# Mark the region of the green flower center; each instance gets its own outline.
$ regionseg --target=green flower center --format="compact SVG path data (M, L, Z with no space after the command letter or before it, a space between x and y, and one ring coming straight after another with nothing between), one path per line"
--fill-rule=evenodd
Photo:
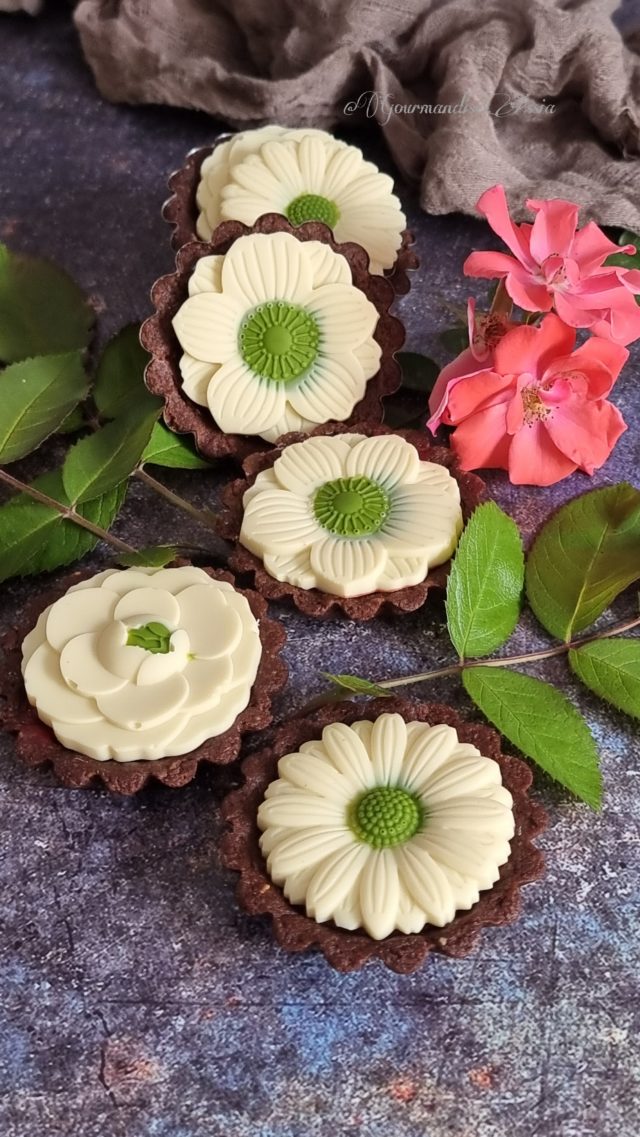
M302 194L292 200L285 210L285 214L293 226L297 226L309 221L321 221L333 229L339 218L339 210L334 202L320 195L312 194Z
M421 803L415 795L400 787L380 786L368 791L353 802L348 812L348 823L353 832L360 841L378 849L392 847L408 841L422 826L424 819L424 811Z
M158 622L150 622L144 625L130 629L127 638L127 646L136 646L152 653L166 654L173 650L170 640L172 634L166 626Z
M255 308L242 322L239 333L239 351L244 361L255 374L273 381L287 383L297 379L307 371L317 357L320 334L316 321L305 309L285 301L269 301Z
M381 527L388 513L390 504L388 495L382 487L367 477L361 476L354 476L336 479L321 486L316 492L313 505L315 515L320 524L331 533L347 537L363 537L377 532Z

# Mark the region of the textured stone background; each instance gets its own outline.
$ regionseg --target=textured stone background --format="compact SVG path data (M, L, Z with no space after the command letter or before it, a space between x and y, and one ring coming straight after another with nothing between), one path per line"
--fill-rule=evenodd
M27 771L15 761L10 740L1 741L0 788L0 1132L7 1137L347 1137L636 1137L640 1125L638 1027L638 740L635 725L579 691L559 661L544 673L580 702L600 743L608 790L605 808L597 817L538 776L536 789L551 812L546 881L528 888L518 925L486 932L476 956L457 963L434 957L419 975L402 979L373 964L357 975L339 976L313 955L288 957L275 948L267 927L237 911L230 877L217 866L219 780L209 771L182 792L153 788L133 800L60 788L46 771ZM190 148L210 141L216 125L201 115L164 109L115 107L102 102L83 63L68 16L54 6L42 20L0 16L1 237L19 249L39 251L62 263L92 295L98 311L100 340L149 311L148 287L171 266L167 227L159 219L166 177ZM351 670L379 677L445 661L451 655L438 606L415 618L382 620L368 626L310 623L284 611L292 683L278 710L286 713L318 689L320 669ZM490 247L494 240L482 224L458 217L435 219L419 215L403 191L419 241L424 270L400 308L411 348L439 353L436 330L449 321L441 302L464 302L460 265L471 245ZM206 537L136 484L117 528L133 543ZM638 348L615 393L631 428L595 484L636 477L640 452ZM579 474L551 491L514 489L496 475L490 489L530 535L553 505L593 484ZM221 476L165 474L165 481L200 504L210 504ZM5 627L39 583L11 583L0 590L0 616ZM454 684L441 683L432 694L473 713ZM543 642L531 621L513 641L519 651ZM55 445L22 469L29 474L60 458ZM633 594L616 603L616 617L633 611ZM109 554L102 549L92 559L97 568Z

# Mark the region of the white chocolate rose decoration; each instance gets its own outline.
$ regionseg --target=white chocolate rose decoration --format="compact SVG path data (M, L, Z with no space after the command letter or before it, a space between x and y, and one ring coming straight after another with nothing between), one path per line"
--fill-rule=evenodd
M228 729L248 704L262 652L258 626L246 599L228 583L214 580L200 568L185 566L180 568L108 570L75 585L44 611L24 641L22 671L28 699L64 746L100 761L111 759L123 762L185 754Z
M226 254L201 258L189 282L189 297L174 316L173 327L184 353L180 361L183 391L195 402L206 407L223 433L256 434L270 441L289 431L308 431L324 421L347 419L364 394L368 380L379 371L381 348L373 337L378 320L378 310L353 283L347 260L319 241L301 242L290 234L279 232L271 234L252 234L237 239Z
M441 928L452 920L458 910L468 910L498 880L500 867L508 860L514 827L512 796L502 784L500 767L471 744L461 743L453 727L405 721L399 714L383 714L374 722L334 723L324 728L322 739L303 744L299 751L279 759L279 779L270 784L258 812L260 844L271 877L292 904L305 906L307 914L320 923L332 920L339 927L351 930L362 928L375 940L394 932L419 933L427 923Z
M239 542L262 559L267 572L276 579L304 589L316 588L341 597L356 597L377 591L390 592L424 581L431 567L443 563L454 552L462 527L459 485L444 466L420 460L414 445L394 434L369 437L347 433L334 436L317 436L285 448L271 469L261 472L243 497L244 513Z

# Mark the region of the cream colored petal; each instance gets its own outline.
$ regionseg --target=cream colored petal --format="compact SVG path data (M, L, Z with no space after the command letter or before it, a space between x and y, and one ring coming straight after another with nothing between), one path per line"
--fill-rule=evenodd
M229 160L233 139L217 143L211 154L204 159L200 169L200 178L196 193L196 202L200 212L197 224L198 235L204 240L208 240L220 219L220 194L229 177Z
M267 430L260 432L260 436L267 441L274 443L278 441L283 435L293 432L309 433L317 424L311 420L305 418L297 413L290 404L286 402L282 416Z
M193 585L180 592L177 597L179 608L179 624L188 631L191 652L200 659L213 659L225 655L231 655L239 645L243 630L243 621L239 613L226 603L225 595L216 589L211 581L207 584ZM244 601L243 608L247 625L256 628L255 621L243 596L239 598Z
M385 566L387 554L383 544L379 541L369 538L352 539L336 537L329 535L313 544L310 557L311 569L315 573L318 583L318 587L327 592L345 597L365 595L376 590L378 579Z
M135 686L127 683L119 692L101 695L96 700L99 709L106 718L116 725L134 731L142 730L162 724L175 717L186 700L189 692L188 685L182 674L174 674L168 678L151 686Z
M283 886L283 892L285 897L291 904L304 906L306 894L309 884L316 870L316 865L309 866L309 868L292 873L288 876Z
M36 707L40 718L50 726L55 718L62 717L71 724L101 721L102 717L93 699L86 698L70 689L66 684L60 671L58 654L45 641L34 651L24 668L24 683L29 702Z
M286 490L266 488L261 494L252 497L245 509L240 538L242 544L260 556L264 550L274 554L293 553L308 547L322 536L323 531L314 517L309 499Z
M58 652L74 637L82 633L99 631L112 616L116 602L114 595L102 589L88 589L65 594L51 606L46 622L46 638L50 645Z
M400 884L394 850L389 849L375 850L371 849L360 877L360 903L364 928L376 940L383 939L395 929L400 898Z
M112 759L124 762L142 759L155 760L165 756L173 738L177 734L186 720L185 716L176 715L170 722L134 732L117 726L101 718L98 722L72 724L68 722L54 721L51 725L59 741L69 749L78 751L100 761Z
M22 643L22 672L24 675L24 667L35 651L40 645L46 642L46 625L51 605L49 605L40 615L33 629L27 634Z
M343 774L353 785L355 793L361 792L375 784L370 757L356 733L343 723L333 723L324 728L322 735L322 744L328 757L337 770Z
M239 644L234 651L231 659L233 670L232 685L234 689L238 684L250 688L255 679L262 654L262 646L257 623L251 628L244 627L243 634Z
M274 473L281 486L294 492L315 488L326 482L337 479L344 475L349 448L337 437L312 438L286 447L274 464Z
M191 752L207 740L221 735L228 731L246 707L250 699L251 689L249 683L244 683L223 693L220 699L214 706L203 713L183 716L183 724L179 731L165 749L165 753L168 757Z
M180 358L179 365L182 378L182 387L186 395L195 402L203 406L208 406L207 393L210 380L219 368L220 364L211 364L197 359L185 352Z
M270 468L258 474L254 483L245 492L243 496L243 506L245 507L253 497L258 496L265 488L280 488L273 469Z
M248 162L243 168L248 171L244 183L247 188L251 188L252 182L269 201L274 203L269 207L281 211L296 197L310 189L305 183L299 160L299 143L276 139L265 143L260 149L259 157L254 158L251 171ZM267 183L262 171L268 171L277 186L277 191L267 190ZM240 181L240 167L234 171L234 175Z
M393 553L393 547L389 552L385 569L378 582L378 590L383 591L393 591L420 583L425 579L429 571L429 562L428 557L424 556L411 557Z
M350 240L363 246L370 255L370 271L379 265L385 268L392 268L402 243L402 234L405 227L405 219L400 209L367 207L358 205L354 196L350 205L343 202L338 202L341 212L339 225L336 226L335 234L338 241Z
M230 180L221 192L221 214L224 219L236 219L249 226L253 225L259 216L270 212L283 213L292 197L296 196L290 185L272 172L265 163L260 155L252 155L235 167Z
M183 303L172 321L174 330L183 350L198 360L210 363L222 364L236 355L239 328L247 307L238 297L229 295L225 290L225 294L205 292L192 296Z
M329 141L318 136L306 135L297 144L297 162L300 170L301 182L305 192L324 194L327 163L331 156L331 150Z
M431 805L427 788L423 795L428 807L429 824L435 833L451 828L466 831L470 834L476 833L489 835L493 838L497 836L509 839L513 833L513 814L511 808L502 801L473 795L455 797L448 801L440 801Z
M347 463L346 471L349 476L365 476L384 486L387 490L391 490L402 484L415 481L419 468L419 458L415 447L398 435L390 434L370 437L366 438L351 450Z
M259 153L261 148L266 142L279 138L286 138L291 132L288 128L275 124L267 124L265 126L240 132L234 136L231 142L231 150L229 158L229 164L231 168L235 167L245 160L250 154Z
M316 586L316 575L311 569L309 549L305 549L298 553L274 554L264 554L263 563L267 572L276 580L290 583L297 587L308 590Z
M154 570L143 568L117 570L101 583L100 588L107 594L113 594L121 596L135 588L153 587L153 580ZM114 608L116 602L112 597Z
M425 556L430 566L440 564L449 558L456 548L463 524L461 506L453 499L434 494L428 487L419 483L413 485L397 486L390 495L390 507L381 532L391 553L401 553L406 556Z
M98 646L99 634L94 632L77 635L67 643L60 654L60 670L67 686L83 695L91 697L121 691L126 685L128 681L108 670L103 666L98 655ZM55 717L60 718L59 711Z
M466 908L476 901L480 890L491 886L497 878L499 866L509 857L509 844L495 844L484 848L475 844L463 830L438 833L434 832L427 826L426 830L412 841L418 849L424 849L440 866L450 881L456 896L456 908Z
M291 384L287 392L288 401L295 410L315 424L331 421L343 421L350 416L355 406L365 394L366 380L360 363L352 353L344 352L339 355L319 355L306 377L296 384Z
M349 930L355 930L362 927L362 914L359 901L359 891L357 879L355 883L344 897L342 901L334 910L332 918L337 927Z
M373 728L373 722L366 720L361 720L351 724L351 729L361 741L369 754L371 753L371 739Z
M190 645L188 636L182 629L178 629L170 638L170 650L165 653L153 653L145 651L145 657L139 668L136 681L139 686L146 686L158 683L176 673L184 671L188 662Z
M268 871L275 883L281 884L290 873L300 872L314 867L329 856L353 844L352 834L346 829L335 830L318 828L302 832L297 831L287 832L279 839L268 855ZM263 840L261 846L264 852Z
M353 284L351 269L345 257L333 251L328 245L318 241L305 242L311 260L312 272L312 287L316 289L327 284L344 284L349 285Z
M327 826L333 828L344 828L344 804L300 791L299 793L267 798L261 804L258 811L258 822L261 829L273 825L286 827L292 829L304 829L308 827Z
M150 654L138 646L127 644L129 628L120 621L114 620L107 624L99 634L96 646L97 657L106 669L121 678L130 681L135 681L141 665Z
M132 627L152 621L164 623L171 632L180 625L180 607L175 597L170 593L160 588L144 587L131 590L118 601L114 610L113 617Z
M332 146L325 175L323 192L325 196L337 203L339 198L343 197L349 186L353 184L354 180L362 175L363 169L363 152L354 146L348 145L343 147Z
M311 259L306 253L304 244L290 234L280 232L271 234L254 234L239 238L231 247L226 256L222 271L222 285L225 294L236 299L244 309L270 300L283 300L295 303L305 303L311 291L312 278Z
M188 292L190 297L203 292L213 292L218 293L222 291L221 279L222 267L224 260L224 255L211 255L198 260L188 283Z
M381 345L371 337L369 337L353 349L353 353L360 363L366 380L368 380L379 372L382 353Z
M378 321L378 312L374 305L357 288L347 284L327 284L314 290L305 300L305 309L315 318L320 331L322 352L326 354L334 354L352 351L358 345L373 335Z
M397 926L398 930L406 934L419 933L424 927L426 920L424 912L414 903L412 898L400 881L400 901L398 906L397 921Z
M451 921L455 914L455 899L450 884L441 868L425 850L416 851L409 843L395 849L400 881L416 905L424 911L427 921L436 926L443 926Z
M193 713L202 712L214 706L219 702L225 691L230 686L233 676L233 670L231 660L223 656L214 660L196 660L188 662L183 674L189 686L189 693L182 707L183 711Z
M226 433L257 434L268 428L282 417L286 401L284 385L256 376L237 354L218 370L209 384L207 395L210 412L221 430Z
M482 756L475 746L459 744L447 763L436 771L424 784L423 792L428 793L430 802L448 801L457 796L469 793L491 795L497 787L501 787L501 775L499 765L494 761Z
M114 576L118 576L120 570L116 569L108 569L96 574L69 587L67 592L71 593L91 588L96 588L104 586L107 579Z
M421 729L417 729L416 723L416 729L408 732L409 736L402 777L403 784L416 793L421 793L436 771L449 759L459 745L456 730L444 724L433 726L426 724L419 724Z
M344 850L331 854L319 865L309 883L306 893L306 912L320 923L331 918L336 908L340 907L344 899L358 879L365 866L370 853L368 847L354 843Z
M369 748L375 782L380 785L396 785L400 778L407 744L407 734L405 720L398 714L381 714L372 726Z
M280 778L287 780L305 791L336 801L349 802L353 796L353 784L326 759L320 759L300 753L296 753L285 756L279 760L278 771Z
M183 590L196 584L206 584L218 589L224 589L232 587L222 582L212 582L211 578L205 570L194 566L183 566L176 568L165 568L153 571L148 582L148 587L161 588L175 595L179 595Z

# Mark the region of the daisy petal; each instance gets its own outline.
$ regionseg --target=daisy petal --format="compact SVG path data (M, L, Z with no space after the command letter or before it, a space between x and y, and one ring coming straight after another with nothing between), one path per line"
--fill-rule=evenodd
M301 790L296 793L266 798L261 804L258 811L258 822L261 828L269 826L280 826L292 829L303 829L310 827L327 826L333 828L345 828L345 811L342 803L312 795Z
M387 552L382 541L366 538L352 539L336 537L329 535L313 545L311 551L311 567L317 578L319 588L344 597L365 595L376 590L378 577L384 568L387 558Z
M353 843L344 850L333 854L326 858L316 871L309 884L306 895L306 912L320 923L331 918L335 909L339 907L360 875L366 864L370 851L367 847Z
M369 747L372 761L372 767L376 784L383 785L395 785L400 778L407 742L407 733L405 721L399 714L384 714L379 716L373 725Z
M370 787L374 783L370 758L361 741L349 727L341 723L334 723L323 730L322 743L329 758L337 770L344 774L353 785L356 791L361 791Z
M222 271L222 285L224 293L236 299L240 305L253 306L266 301L283 300L295 303L306 303L311 292L312 274L310 259L305 256L304 245L290 234L280 232L273 234L256 234L239 238L226 254Z
M220 364L236 353L237 349L238 330L244 313L242 305L235 297L218 293L202 292L186 300L173 318L173 326L178 339L184 351L201 361Z
M209 410L223 433L259 434L283 415L286 399L283 384L260 378L253 373L237 354L221 366L212 378L207 391Z
M513 814L508 805L493 798L484 798L477 796L458 796L453 799L430 804L428 785L422 792L429 805L429 823L436 832L450 828L466 830L470 835L487 833L493 836L500 833L512 833L513 825Z
M348 830L337 830L318 828L302 832L282 830L269 850L265 848L263 835L260 842L263 853L268 854L268 871L276 883L282 883L287 876L314 868L330 856L341 851L353 843L352 837Z
M315 518L308 499L283 489L266 489L246 502L240 539L241 543L260 556L265 547L276 553L295 553L309 546L324 534Z
M455 915L456 905L450 884L441 868L427 852L413 850L410 843L396 849L396 855L400 881L417 906L422 909L429 923L441 927L450 922Z
M353 784L325 758L295 752L280 759L278 765L279 779L286 779L307 792L331 799L345 802L353 798Z
M312 281L313 290L323 285L340 283L350 285L352 284L352 273L348 262L344 256L336 253L327 245L317 241L306 242L306 248L311 259Z
M458 744L458 737L455 729L444 724L428 727L424 723L424 729L408 732L409 738L403 771L403 784L415 793L422 793L428 784L430 779L443 763L449 759Z
M376 940L382 939L395 929L400 898L400 884L396 859L393 851L388 849L370 851L360 877L360 902L364 928Z

